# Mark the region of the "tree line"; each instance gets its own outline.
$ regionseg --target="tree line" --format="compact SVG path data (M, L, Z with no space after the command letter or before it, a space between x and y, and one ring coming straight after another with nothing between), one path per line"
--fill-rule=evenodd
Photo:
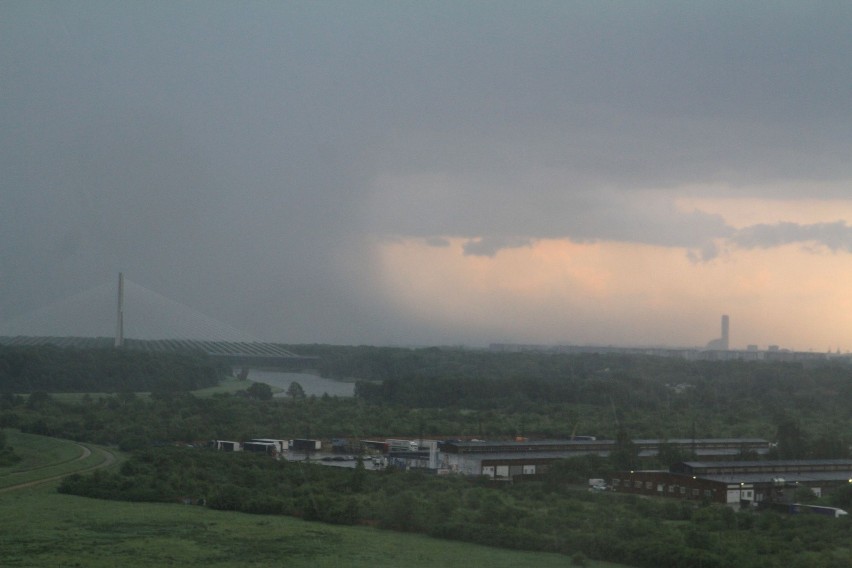
M0 346L0 393L67 392L172 392L189 391L216 385L228 369L213 362L202 353L174 353L148 352L125 349L95 349L65 348L49 345L39 346Z
M538 359L545 373L511 371L510 358L496 357L504 363L503 377L469 377L464 364L458 376L415 376L357 383L355 398L307 397L293 389L292 397L273 398L267 385L246 382L246 393L199 397L177 387L209 384L216 379L216 369L203 358L153 358L145 353L128 354L112 352L91 354L92 361L103 355L102 374L121 375L107 362L121 360L123 366L145 365L159 382L139 381L142 386L162 386L147 397L123 390L112 395L91 394L72 404L39 389L28 395L12 394L5 382L0 390L0 426L20 428L29 432L136 448L155 443L261 437L363 438L376 436L505 438L519 436L559 439L584 434L615 440L621 433L631 438L760 437L779 443L772 452L781 459L848 457L852 431L852 378L846 365L829 365L810 368L793 363L691 362L645 357L525 356L518 359L528 368ZM67 385L62 374L42 379L40 385ZM74 354L48 348L54 362ZM473 353L473 362L490 357L488 353ZM101 382L94 387L98 391L110 390ZM464 355L453 351L451 359ZM430 349L428 357L439 357Z

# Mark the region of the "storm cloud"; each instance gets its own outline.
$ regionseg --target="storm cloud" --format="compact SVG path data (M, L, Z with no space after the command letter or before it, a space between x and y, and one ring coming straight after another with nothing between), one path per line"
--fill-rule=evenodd
M848 253L850 228L844 221L812 225L785 222L736 229L716 212L679 207L679 198L848 199L852 146L851 5L833 2L763 4L652 2L348 2L204 3L75 1L59 3L12 1L0 5L0 302L0 319L13 318L111 280L118 271L153 290L263 339L293 342L489 341L412 319L381 296L376 246L412 237L442 248L461 238L464 255L486 258L545 239L643 244L673 249L709 261L728 243L741 248L776 247L793 242L814 242Z

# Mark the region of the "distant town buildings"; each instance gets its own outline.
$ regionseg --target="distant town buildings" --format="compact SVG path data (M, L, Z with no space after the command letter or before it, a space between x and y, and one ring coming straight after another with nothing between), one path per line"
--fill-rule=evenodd
M627 354L679 358L689 360L705 360L720 361L727 360L778 361L817 361L826 360L839 356L831 353L817 352L801 352L782 349L775 346L767 350L758 350L756 345L753 349L737 350L716 350L693 348L635 347L580 345L548 345L526 344L494 343L489 346L490 351L501 352L523 352L530 351L556 353L572 353ZM839 355L845 358L849 355Z
M493 343L488 346L491 351L502 352L524 352L577 353L622 354L643 355L678 358L689 360L709 360L713 361L736 360L765 361L810 361L825 360L835 357L849 357L848 353L842 356L838 348L836 354L829 351L825 353L794 351L782 348L777 345L769 345L766 350L760 350L757 344L751 344L741 350L730 349L730 319L728 315L721 315L721 337L711 341L703 348L639 347L606 346L598 345L549 345L535 344Z

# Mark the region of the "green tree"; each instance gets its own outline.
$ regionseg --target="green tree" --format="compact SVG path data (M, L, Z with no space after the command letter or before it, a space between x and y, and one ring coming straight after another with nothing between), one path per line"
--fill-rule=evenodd
M290 396L293 400L305 398L306 394L301 384L295 381L290 383L289 387L286 392L287 396Z
M672 464L688 460L685 454L678 446L667 441L662 441L659 447L658 460L659 464L665 468L669 468Z
M777 426L777 451L779 459L802 459L807 457L809 444L805 433L802 429L798 420L791 417L784 417Z
M34 392L28 397L26 405L28 409L39 409L43 407L53 399L48 393L41 391Z
M273 398L273 393L271 388L268 384L256 382L251 385L246 391L251 397L260 400L269 400Z
M833 506L847 509L852 508L852 480L849 483L838 488L830 492L829 497L829 501Z
M811 488L802 486L797 488L794 492L793 498L795 502L802 503L811 503L816 502L818 498L814 492Z
M353 493L361 492L364 488L367 477L366 469L363 460L362 456L359 455L351 479L350 487Z
M6 466L15 463L21 459L14 451L12 447L7 445L6 433L0 428L0 466Z
M849 445L838 432L839 428L835 430L826 430L821 433L812 444L812 448L811 457L818 459L847 459L849 456Z
M623 428L619 428L613 449L610 456L610 460L614 469L623 471L636 469L639 464L639 453L638 448L633 442L627 431Z

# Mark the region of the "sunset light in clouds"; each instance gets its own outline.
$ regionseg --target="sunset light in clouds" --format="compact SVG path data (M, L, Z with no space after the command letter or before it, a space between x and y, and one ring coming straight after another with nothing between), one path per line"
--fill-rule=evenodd
M823 245L805 242L764 249L742 249L723 242L721 254L709 261L690 260L685 249L603 241L586 243L552 239L537 240L530 245L502 250L492 256L465 256L461 239L447 239L448 246L432 246L419 239L387 242L381 246L382 274L389 298L401 309L431 324L468 328L469 332L507 342L553 344L583 344L700 347L718 335L720 314L731 315L732 349L754 344L765 350L770 344L797 350L848 349L843 342L852 326L852 301L845 283L852 282L852 255L846 251L831 252ZM768 201L725 199L700 201L702 208L735 220L738 227L779 220L815 223L852 218L852 204L841 201Z

